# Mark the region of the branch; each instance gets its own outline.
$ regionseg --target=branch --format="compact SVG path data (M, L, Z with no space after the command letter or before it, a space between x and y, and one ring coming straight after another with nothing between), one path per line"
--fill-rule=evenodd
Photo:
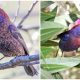
M32 26L28 27L24 26L25 27L21 26L24 27L20 29L27 31L26 30L38 29L39 29L39 26Z
M14 16L13 24L15 22L18 16L20 8L20 0L18 2L18 6L15 17Z
M30 14L32 11L34 7L37 3L39 1L35 1L35 4L34 2L31 8L28 12L23 18L18 25L17 28L22 28L22 26L21 25Z
M9 68L13 68L17 66L32 65L37 64L39 64L39 55L33 55L29 56L23 55L22 56L18 56L9 61L10 62L2 63L0 65L0 70L1 70Z

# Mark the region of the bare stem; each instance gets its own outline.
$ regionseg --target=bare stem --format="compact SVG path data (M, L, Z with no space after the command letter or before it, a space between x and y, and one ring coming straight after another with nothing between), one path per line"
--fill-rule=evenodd
M32 11L34 7L37 3L39 1L35 1L32 6L28 12L23 18L18 25L17 28L22 28L21 24L25 21L26 17L27 19L28 17Z
M13 23L15 22L18 16L20 8L20 0L18 2L18 7L14 18Z

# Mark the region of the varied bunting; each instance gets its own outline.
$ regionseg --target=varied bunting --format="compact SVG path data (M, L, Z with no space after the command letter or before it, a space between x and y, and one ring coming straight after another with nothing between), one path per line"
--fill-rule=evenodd
M58 36L60 39L59 46L63 53L63 51L66 51L67 52L76 50L77 51L80 46L80 20L79 18L76 22L75 20L74 27L73 25L71 29L67 31L62 33L59 35Z
M0 51L4 56L9 57L14 56L25 55L29 55L28 52L27 48L26 47L25 43L21 35L18 30L15 26L10 20L9 16L5 13L5 11L0 8ZM24 68L27 74L31 76L35 75L36 73L37 75L37 72L35 68L31 65L29 66L25 65Z

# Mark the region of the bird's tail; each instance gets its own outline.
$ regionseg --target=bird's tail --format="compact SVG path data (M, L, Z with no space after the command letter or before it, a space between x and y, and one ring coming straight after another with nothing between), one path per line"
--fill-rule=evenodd
M27 66L25 64L24 68L26 72L29 76L33 76L38 74L38 73L35 68L31 65Z
M38 74L38 73L35 68L31 65L27 66L29 65L25 65L24 68L26 72L29 76L33 76ZM28 55L29 57L28 51L25 46L26 45L23 45L25 53L25 55Z

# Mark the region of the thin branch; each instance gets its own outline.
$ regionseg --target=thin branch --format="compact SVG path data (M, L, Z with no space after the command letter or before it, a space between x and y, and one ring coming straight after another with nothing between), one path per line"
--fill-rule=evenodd
M21 24L25 21L26 17L27 19L28 17L32 11L34 7L37 3L39 1L35 1L32 6L28 12L23 18L18 25L17 28L22 28Z
M6 69L9 68L13 68L17 66L32 65L37 64L39 64L39 55L32 55L30 56L18 56L9 61L10 62L2 63L0 65L0 70Z
M26 31L27 30L38 29L39 29L39 26L28 26L30 27L25 26L22 28L21 29Z
M18 2L18 7L14 18L13 23L15 22L18 16L20 8L20 0Z

